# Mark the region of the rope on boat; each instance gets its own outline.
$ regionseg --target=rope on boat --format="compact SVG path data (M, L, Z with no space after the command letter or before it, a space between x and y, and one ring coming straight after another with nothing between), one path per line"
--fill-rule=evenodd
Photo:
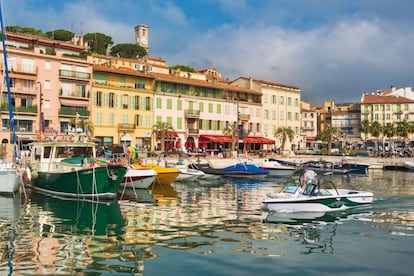
M77 193L78 199L81 194L83 199L85 198L83 192L83 191L80 180L79 174L78 172L80 171L76 170L77 180ZM80 194L79 192L80 190Z
M93 181L92 179L93 183L92 182L93 186L92 193L94 199L95 197L95 191L97 195L98 194L98 191L96 179L96 173L95 166L93 166ZM99 201L99 197L97 196L96 197L97 201Z

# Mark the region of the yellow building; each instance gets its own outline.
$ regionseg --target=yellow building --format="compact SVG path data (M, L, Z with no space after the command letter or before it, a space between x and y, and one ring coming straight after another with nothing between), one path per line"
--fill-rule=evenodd
M94 56L93 77L91 119L94 126L94 136L101 145L118 144L125 143L137 146L138 149L149 149L151 145L152 128L154 124L153 120L154 116L153 111L153 99L154 91L153 86L154 80L151 76L140 70L132 69L133 64L139 64L136 60L128 59L118 59L111 57ZM107 63L103 62L106 58Z

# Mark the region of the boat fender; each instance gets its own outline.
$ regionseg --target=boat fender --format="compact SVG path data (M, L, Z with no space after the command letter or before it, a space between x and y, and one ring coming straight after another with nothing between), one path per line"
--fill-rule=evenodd
M23 181L26 183L30 182L32 178L30 169L28 168L25 170L24 171L22 175Z
M31 178L34 179L38 178L38 172L36 171L32 171L31 174Z

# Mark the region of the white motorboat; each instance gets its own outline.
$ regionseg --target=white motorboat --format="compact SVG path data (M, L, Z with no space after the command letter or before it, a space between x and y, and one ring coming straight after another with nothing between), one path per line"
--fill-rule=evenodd
M154 181L157 175L157 173L154 169L146 167L142 167L130 165L128 165L128 169L122 181L122 186L133 187L139 189L147 189Z
M176 179L176 181L180 181L182 182L186 181L190 182L191 181L195 181L200 178L206 175L205 174L203 171L186 167L185 165L178 165L175 167L179 168L180 172Z
M290 213L288 212L320 212L337 211L369 204L372 204L374 196L372 192L347 189L337 189L333 181L328 181L322 182L322 176L318 180L308 183L304 191L300 193L299 184L301 179L300 177L298 182L289 183L287 187L281 192L274 194L267 193L267 195L262 201L264 209L271 211Z
M286 177L293 175L297 170L297 168L293 166L285 165L279 163L278 161L274 160L264 160L266 161L256 164L259 168L260 168L269 172L269 176L273 176Z
M404 163L404 167L409 170L414 170L414 162L412 161L405 161Z

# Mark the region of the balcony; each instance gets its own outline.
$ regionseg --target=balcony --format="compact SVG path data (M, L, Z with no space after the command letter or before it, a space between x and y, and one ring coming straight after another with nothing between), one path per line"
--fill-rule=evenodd
M63 91L61 88L60 93L60 97L63 98L69 98L84 99L88 100L89 98L89 91Z
M59 115L68 116L75 116L78 114L81 116L86 117L90 116L90 111L89 111L85 109L78 108L74 108L62 107L59 111Z
M187 129L187 133L190 135L198 135L199 133L199 129Z
M10 74L27 75L36 76L38 73L38 68L35 66L20 64L20 63L18 64L14 64L9 67L9 70ZM4 70L4 66L2 64L0 67L2 71Z
M37 106L23 107L24 106L16 107L13 106L13 113L37 113ZM0 109L2 110L0 111L9 111L9 106L7 105L2 105Z
M89 81L91 77L91 74L89 73L72 71L70 70L59 70L59 78L62 79L80 80L83 81Z
M244 121L249 121L250 119L250 115L248 114L240 114L239 112L238 118L239 120Z
M185 118L187 118L198 119L200 116L200 112L199 110L195 110L191 109L192 110L185 110L184 113Z
M130 131L135 129L135 125L133 124L121 123L119 124L118 125L118 131Z

